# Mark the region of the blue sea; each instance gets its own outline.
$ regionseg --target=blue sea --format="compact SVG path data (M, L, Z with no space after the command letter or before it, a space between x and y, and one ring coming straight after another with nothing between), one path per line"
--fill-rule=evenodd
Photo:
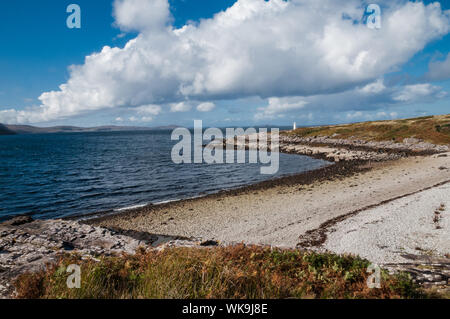
M0 136L0 221L18 215L30 215L36 218L57 218L79 216L95 213L102 214L148 204L194 197L254 183L269 179L298 173L319 168L329 163L303 156L280 154L280 169L277 175L260 175L260 164L174 164L171 160L171 150L176 141L171 141L171 131L141 131L137 132L103 132Z

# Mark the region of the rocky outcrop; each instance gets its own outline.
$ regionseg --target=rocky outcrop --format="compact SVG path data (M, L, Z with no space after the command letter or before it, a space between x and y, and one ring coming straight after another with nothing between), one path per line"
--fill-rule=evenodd
M316 146L297 144L286 143L284 146L284 144L280 145L280 151L285 153L305 155L312 156L316 156L334 162L344 161L361 160L379 161L388 160L394 160L403 156L397 153L380 152L359 150L353 150L349 149L325 146Z
M339 139L332 136L303 137L299 137L287 135L280 135L280 144L286 144L324 145L336 147L340 147L365 150L386 151L404 152L411 153L409 152L422 153L437 153L450 151L450 147L447 145L437 145L425 142L415 138L405 138L402 143L391 141L368 141L356 138L343 139Z
M262 147L269 149L274 147L278 147L280 152L294 154L305 155L328 160L333 162L358 160L377 161L393 160L410 155L426 155L450 151L449 145L436 145L413 138L404 139L403 143L398 143L391 141L367 141L359 139L337 139L332 136L302 137L284 134L280 134L278 144L272 144L270 141L270 134L264 133L259 133L246 136L245 140L242 138L229 138L223 140L223 148L231 145L236 148L241 148L257 150L262 148L257 140L263 140ZM270 142L265 143L266 139ZM209 146L217 145L216 143Z
M442 257L436 257L420 255L410 255L405 257L412 260L410 263L391 264L384 264L381 266L391 272L389 273L405 272L409 274L414 282L425 288L435 288L439 292L443 293L446 292L450 292L449 279L450 281L450 258Z
M140 247L148 248L155 247L162 249L166 247L188 245L196 245L195 241L164 236L159 236L146 233L126 233L88 225L76 221L58 220L32 220L31 217L22 216L15 218L0 225L0 298L7 298L13 295L12 281L21 273L38 271L45 268L46 264L56 262L63 253L76 253L85 258L95 258L101 256L110 256L124 253L133 254Z

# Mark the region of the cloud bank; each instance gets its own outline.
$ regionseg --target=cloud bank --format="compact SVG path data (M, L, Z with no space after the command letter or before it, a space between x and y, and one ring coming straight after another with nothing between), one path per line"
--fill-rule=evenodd
M316 108L327 109L332 109L342 112L351 111L355 114L361 114L362 111L370 111L374 109L398 105L404 105L410 103L424 103L441 99L446 97L447 93L439 86L428 84L419 84L391 87L386 87L382 78L375 81L364 86L343 92L324 95L311 96L307 97L301 96L285 98L269 98L266 106L260 107L254 116L255 120L284 118L287 115L297 114L301 108L303 114L308 114Z
M172 26L168 0L115 0L113 13L118 27L124 31L136 30L140 34L122 48L105 46L102 51L86 57L84 65L70 66L70 79L55 91L43 93L39 98L41 105L19 111L13 109L0 112L0 122L19 123L49 121L109 108L128 107L144 108L149 105L165 105L173 112L186 112L192 108L191 100L200 105L209 101L250 97L272 98L262 116L269 116L278 109L284 110L299 109L304 105L289 101L289 97L331 95L354 90L375 81L406 62L430 42L450 32L450 13L442 11L439 3L425 5L421 2L383 1L382 28L378 30L368 29L361 21L365 1L305 0L238 0L233 6L209 19L177 29ZM368 91L382 90L376 83ZM211 109L204 105L198 111Z

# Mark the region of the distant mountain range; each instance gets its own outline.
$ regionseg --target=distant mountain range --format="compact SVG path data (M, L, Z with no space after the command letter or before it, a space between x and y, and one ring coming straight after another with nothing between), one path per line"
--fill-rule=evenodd
M108 132L131 131L145 131L164 130L168 130L180 127L175 125L164 126L154 127L143 127L121 126L103 126L86 128L71 126L38 127L27 125L10 125L0 124L0 135L28 134L37 134L60 133L65 133L88 132Z

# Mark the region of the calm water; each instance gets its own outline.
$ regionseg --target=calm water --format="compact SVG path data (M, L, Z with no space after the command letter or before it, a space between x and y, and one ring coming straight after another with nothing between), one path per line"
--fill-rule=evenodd
M326 162L301 156L281 154L279 173L274 176L260 175L259 164L185 164L177 165L172 163L170 155L172 146L176 143L170 140L170 132L166 131L152 132L84 133L33 135L0 136L0 220L14 215L29 214L38 218L51 218L110 211L132 206L191 197L257 182L267 179L314 169L327 164Z

